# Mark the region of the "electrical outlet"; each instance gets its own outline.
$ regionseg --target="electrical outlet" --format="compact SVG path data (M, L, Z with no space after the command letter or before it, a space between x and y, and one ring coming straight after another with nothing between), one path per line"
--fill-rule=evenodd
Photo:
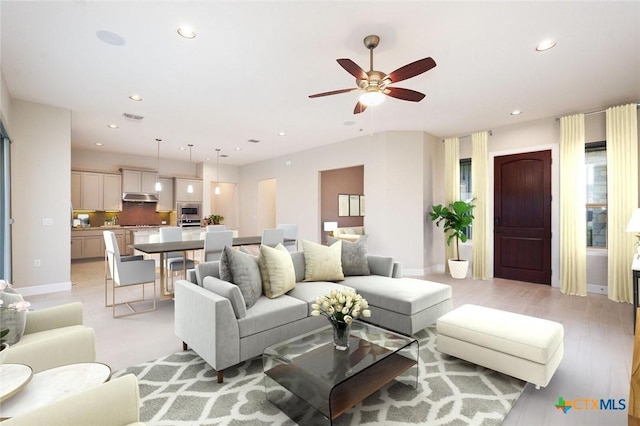
M41 265L41 260L39 259L35 259L33 263L34 267L40 267Z

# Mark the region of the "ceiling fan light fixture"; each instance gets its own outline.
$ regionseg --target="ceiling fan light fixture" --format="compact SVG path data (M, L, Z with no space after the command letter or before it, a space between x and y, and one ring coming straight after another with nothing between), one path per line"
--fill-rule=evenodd
M382 92L376 91L368 91L361 95L359 99L359 102L367 106L373 106L381 104L384 100L385 96Z

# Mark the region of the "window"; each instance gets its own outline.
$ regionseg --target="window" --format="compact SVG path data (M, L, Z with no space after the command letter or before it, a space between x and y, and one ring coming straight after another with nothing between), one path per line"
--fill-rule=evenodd
M460 159L460 200L468 201L473 198L472 186L471 169L471 158ZM471 239L472 231L472 224L465 232L468 239Z
M607 248L607 173L606 150L606 142L587 143L585 147L585 164L586 196L587 247L602 248Z

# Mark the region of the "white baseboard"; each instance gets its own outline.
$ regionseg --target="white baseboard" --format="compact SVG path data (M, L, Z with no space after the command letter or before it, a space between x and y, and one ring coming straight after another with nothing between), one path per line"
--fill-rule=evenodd
M64 282L60 283L56 283L24 287L15 287L15 290L19 292L23 296L31 296L52 293L71 290L72 285L71 282Z
M599 294L608 295L608 286L604 285L591 284L587 284L587 288L586 289L588 293L592 293Z
M422 276L434 273L440 273L444 272L444 265L435 265L430 267L421 269L417 268L413 269L403 269L403 276Z

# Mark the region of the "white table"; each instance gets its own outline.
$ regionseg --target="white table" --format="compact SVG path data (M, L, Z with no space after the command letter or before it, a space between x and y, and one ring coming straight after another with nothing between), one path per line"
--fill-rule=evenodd
M10 418L33 410L64 398L84 391L107 381L111 375L110 367L101 363L78 363L46 370L34 375L30 382L20 391L0 404L0 418Z
M1 402L13 396L29 383L33 376L33 372L30 366L20 364L0 364L0 402Z

